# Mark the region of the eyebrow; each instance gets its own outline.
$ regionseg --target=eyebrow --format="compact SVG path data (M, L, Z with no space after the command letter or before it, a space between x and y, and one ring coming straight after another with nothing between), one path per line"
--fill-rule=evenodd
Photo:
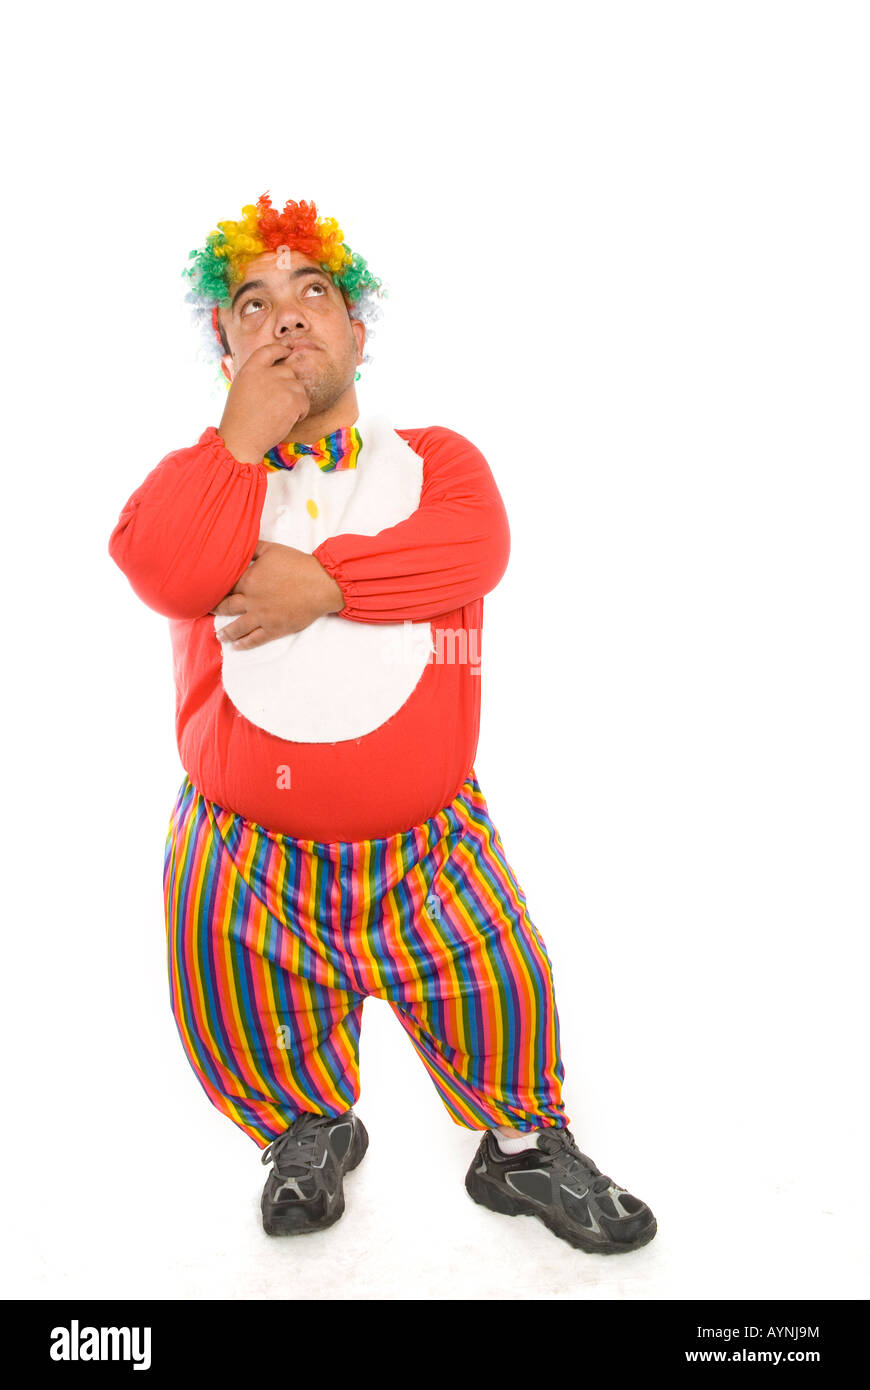
M234 311L236 303L243 294L252 289L261 288L267 288L266 282L262 280L254 280L246 282L238 289L233 297L230 309ZM294 279L307 275L317 276L324 279L328 278L326 272L314 267L303 267L290 273L290 278Z

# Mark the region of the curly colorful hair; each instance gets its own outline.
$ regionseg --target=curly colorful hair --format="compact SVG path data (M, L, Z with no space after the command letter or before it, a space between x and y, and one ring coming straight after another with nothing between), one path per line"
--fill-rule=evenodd
M387 295L381 281L372 275L365 260L344 243L344 234L335 218L319 218L315 203L287 201L282 212L273 207L268 191L260 196L255 205L244 205L241 221L222 221L207 237L205 246L191 251L182 275L191 281L193 288L184 296L202 333L202 356L216 366L221 382L230 388L219 367L226 350L220 335L218 307L229 302L230 285L238 280L251 259L267 251L294 250L319 263L338 288L351 315L366 325L366 345L372 322L380 316L376 298ZM365 351L363 361L370 361Z

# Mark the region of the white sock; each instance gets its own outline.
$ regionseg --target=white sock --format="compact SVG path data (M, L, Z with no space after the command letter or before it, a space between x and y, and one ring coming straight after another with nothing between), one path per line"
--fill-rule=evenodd
M520 1152L526 1149L537 1147L537 1135L539 1131L536 1129L526 1133L521 1133L509 1138L500 1133L496 1128L492 1132L500 1150L505 1153L512 1154Z

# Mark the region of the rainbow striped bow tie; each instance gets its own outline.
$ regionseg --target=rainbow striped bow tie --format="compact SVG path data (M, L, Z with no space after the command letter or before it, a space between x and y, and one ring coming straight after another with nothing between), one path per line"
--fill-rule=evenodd
M281 442L265 455L263 461L271 469L292 469L300 458L309 455L313 456L323 472L356 468L362 441L359 431L356 426L340 428L310 446L295 442Z

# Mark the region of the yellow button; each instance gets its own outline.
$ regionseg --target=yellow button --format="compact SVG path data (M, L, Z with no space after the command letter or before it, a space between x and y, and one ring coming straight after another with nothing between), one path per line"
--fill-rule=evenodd
M315 518L318 516L318 507L314 500L309 498L307 501L307 509L310 515Z

